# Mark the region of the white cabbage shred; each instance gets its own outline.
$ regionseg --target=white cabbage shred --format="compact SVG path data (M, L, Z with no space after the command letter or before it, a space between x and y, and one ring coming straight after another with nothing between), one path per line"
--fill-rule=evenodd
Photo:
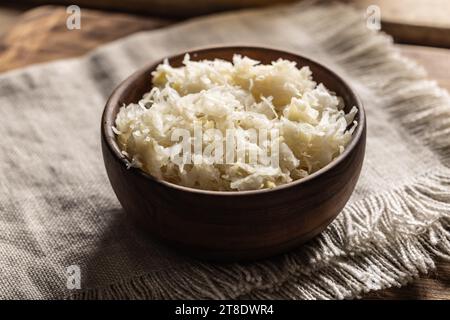
M266 66L247 57L235 55L232 62L217 59L213 61L192 61L186 54L183 67L174 68L166 61L152 73L153 88L137 104L133 103L121 108L116 119L114 131L123 154L130 158L130 165L140 168L154 177L188 187L211 190L251 190L274 187L305 177L328 164L341 153L349 142L357 123L353 120L358 108L353 107L347 115L343 112L343 100L330 91L322 84L314 82L309 67L296 68L296 63L280 59ZM277 139L279 160L276 165L260 160L248 163L248 157L235 157L231 163L207 161L208 155L195 155L201 159L196 163L174 163L170 155L181 150L181 140L172 140L172 133L177 128L187 129L194 136L194 125L200 126L204 132L202 146L206 147L215 137L208 133L208 129L217 129L226 137L226 130L234 129L236 133L234 137L236 144L242 143L260 153L270 155L274 149L271 144L254 144L249 139L249 131L257 129L278 130L279 134ZM194 138L189 144L194 145Z

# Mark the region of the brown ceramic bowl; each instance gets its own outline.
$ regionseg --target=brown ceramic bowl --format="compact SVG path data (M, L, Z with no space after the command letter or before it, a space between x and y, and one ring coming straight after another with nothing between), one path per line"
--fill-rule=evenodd
M107 173L113 188L126 213L134 222L143 227L156 238L197 257L212 260L230 261L258 259L285 252L316 236L339 214L351 195L359 176L364 156L366 136L365 114L360 101L348 85L336 74L320 64L298 55L271 49L251 47L219 47L190 51L191 59L196 60L220 58L230 60L235 53L247 56L267 64L279 58L295 61L300 66L308 65L312 70L315 81L320 82L343 98L348 109L355 105L358 109L357 120L359 124L350 143L341 155L325 167L305 178L273 189L250 191L221 192L192 189L159 180L136 168L127 169L128 160L120 151L111 128L120 107L124 104L136 102L151 89L151 72L163 61L158 61L139 70L119 85L108 100L102 117L101 134L103 155ZM181 66L184 53L168 59L172 66Z

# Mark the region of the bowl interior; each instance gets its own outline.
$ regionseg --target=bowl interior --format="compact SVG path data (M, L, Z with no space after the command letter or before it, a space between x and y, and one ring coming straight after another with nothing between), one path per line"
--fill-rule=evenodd
M181 67L185 53L189 53L192 61L217 59L215 58L231 61L234 54L239 54L259 61L264 64L268 64L280 58L296 62L298 67L309 66L312 72L313 79L318 83L323 83L327 88L343 98L345 105L344 111L347 113L355 105L358 109L355 119L358 123L356 130L353 134L352 140L346 148L343 154L336 158L331 163L307 177L270 190L272 190L299 183L302 181L311 179L319 174L341 159L345 158L346 154L354 147L361 136L365 125L365 114L361 103L359 99L344 80L332 71L316 62L307 58L291 53L273 49L254 47L217 47L190 51L168 58L169 63L175 67ZM115 135L111 128L114 125L116 116L119 110L124 104L137 103L142 97L146 93L150 91L152 87L151 78L151 73L163 60L161 60L143 68L136 72L119 85L113 93L108 101L103 115L102 124L102 133L112 151L123 161L127 163L129 159L122 155L117 143ZM173 185L172 183L161 181L162 183L186 190L191 190L197 192L202 192L225 193L218 191L209 191L193 189L185 187ZM236 192L230 191L224 192L228 194L254 192L262 192L267 191L266 189L254 191L244 191ZM145 172L138 170L143 174L149 177Z

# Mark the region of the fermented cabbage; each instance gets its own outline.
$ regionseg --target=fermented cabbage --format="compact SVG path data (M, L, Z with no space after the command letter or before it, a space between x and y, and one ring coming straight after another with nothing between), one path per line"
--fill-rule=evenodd
M130 159L130 166L137 167L157 178L188 187L211 190L236 191L271 188L303 178L325 166L342 153L348 143L357 124L354 118L358 108L354 107L345 115L343 99L331 92L322 84L315 83L309 66L297 68L296 63L281 59L266 65L247 57L234 55L232 62L217 59L213 60L193 61L186 54L182 67L172 67L167 60L160 64L152 74L152 89L138 102L121 107L113 129L122 152ZM189 138L176 134L180 129L189 134ZM195 146L200 147L202 152L196 152ZM182 153L191 152L190 156Z

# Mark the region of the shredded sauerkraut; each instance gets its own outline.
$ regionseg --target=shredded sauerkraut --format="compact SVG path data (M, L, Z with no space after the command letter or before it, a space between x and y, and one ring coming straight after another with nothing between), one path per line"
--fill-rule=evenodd
M120 148L130 160L131 165L140 168L155 177L187 187L212 190L250 190L275 187L305 177L328 164L341 153L349 142L357 123L353 120L358 108L353 107L347 115L343 112L343 100L322 85L314 82L309 67L296 68L296 63L281 59L265 65L247 57L235 55L232 62L217 59L213 61L193 61L186 55L181 68L171 67L167 61L159 65L152 75L153 88L140 101L121 108L117 116L114 129ZM201 147L206 148L212 142L225 145L223 139L229 130L233 130L234 146L244 146L260 155L277 156L277 163L268 163L264 156L249 162L249 152L223 160L231 151L195 154L194 162L185 157L181 161L173 161L173 155L180 153L187 144L190 152L194 148L196 127L202 130ZM270 143L256 143L250 138L255 130L278 131ZM174 140L174 132L180 128L192 134L188 141Z

